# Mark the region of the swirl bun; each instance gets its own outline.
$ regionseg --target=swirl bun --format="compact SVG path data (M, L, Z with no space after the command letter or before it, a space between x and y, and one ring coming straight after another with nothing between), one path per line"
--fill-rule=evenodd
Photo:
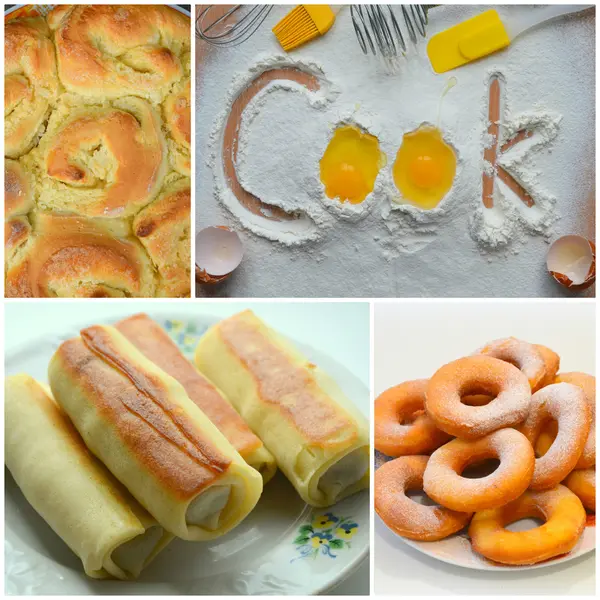
M190 258L190 22L187 16L168 6L58 5L45 17L22 17L35 12L35 6L24 7L5 23L6 88L5 149L5 295L11 297L189 296L191 279Z
M188 179L181 179L169 187L161 196L137 214L133 222L133 231L146 249L159 274L158 296L173 297L189 296L190 292L190 188ZM180 243L173 243L176 239Z
M78 5L68 7L62 6L52 12L49 18L50 27L54 29L60 81L68 91L92 98L116 98L125 95L136 95L160 103L169 92L172 86L185 76L182 60L190 48L190 20L174 9L165 6L149 5Z
M6 296L11 297L100 297L153 296L156 287L154 271L150 260L140 244L128 234L127 226L120 221L90 220L48 213L38 213L34 215L32 232L27 243L20 248L9 262L6 281Z
M158 112L147 102L138 98L126 97L114 101L108 106L73 104L67 98L53 113L46 133L40 145L42 167L40 204L45 208L71 212L92 217L130 217L153 199L161 188L167 168L167 152Z
M58 91L58 83L54 48L49 36L49 30L44 20L40 18L30 18L8 22L5 27L5 155L11 158L16 158L28 152L42 133L44 124L49 114L51 102L56 98Z

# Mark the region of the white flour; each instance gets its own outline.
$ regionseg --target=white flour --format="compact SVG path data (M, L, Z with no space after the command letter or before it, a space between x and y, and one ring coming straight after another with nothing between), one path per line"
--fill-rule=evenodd
M593 188L594 150L594 17L590 15L568 18L526 34L505 51L445 75L433 74L422 42L392 73L376 59L363 56L353 34L349 11L342 10L331 33L285 57L266 26L240 48L211 52L198 79L197 155L207 161L198 160L197 227L223 223L237 225L247 250L243 265L219 293L250 296L557 295L564 293L544 272L546 240L568 232L593 236L593 216L585 208ZM455 147L458 163L453 188L435 210L425 211L403 204L390 174L403 134L426 122L438 125L438 113L445 141ZM359 206L328 199L319 178L319 162L336 126L350 122L377 136L389 163L379 173L374 190ZM240 133L237 172L241 185L267 203L300 215L299 219L280 223L253 215L239 204L225 183L220 157L223 127L230 105L240 91L262 71L278 66L296 66L320 77L321 89L316 93L289 81L270 83L245 109ZM534 198L535 207L527 208L503 183L497 184L494 210L483 209L481 198L482 172L492 166L483 162L484 145L491 143L487 134L488 79L496 71L505 79L502 139L506 139L526 125L535 133L500 156L498 161ZM441 7L430 11L429 36L481 11L476 7ZM440 99L448 78L453 75L459 82L444 98L439 112ZM274 23L287 7L276 7L268 20ZM525 7L502 7L499 12L533 10Z

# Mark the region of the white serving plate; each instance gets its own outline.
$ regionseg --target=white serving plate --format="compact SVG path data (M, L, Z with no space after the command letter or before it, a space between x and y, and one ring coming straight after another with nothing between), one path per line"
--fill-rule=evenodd
M268 485L256 508L246 520L232 532L212 542L198 543L175 540L161 553L136 582L100 581L85 577L80 561L25 500L9 472L5 471L5 593L12 595L152 594L303 595L320 593L339 583L354 571L367 556L369 547L369 493L362 492L326 509L315 509L305 504L280 472ZM62 331L61 335L41 337L18 348L5 357L6 375L26 372L45 382L48 361L60 342L77 334L81 328L95 322L91 319ZM179 320L174 305L172 314L148 311L150 315L164 326L186 354L191 357L198 338L217 319L200 315ZM353 402L368 416L369 392L365 385L344 367L328 356L310 347L298 344L301 350L314 362L330 373ZM352 533L339 535L335 527L343 521ZM328 515L327 523L318 522L323 515ZM124 308L122 318L132 313ZM316 548L319 538L327 541Z

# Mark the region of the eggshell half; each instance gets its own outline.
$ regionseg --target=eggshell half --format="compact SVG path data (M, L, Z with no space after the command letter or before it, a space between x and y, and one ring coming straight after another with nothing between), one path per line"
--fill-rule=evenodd
M581 236L575 235L568 235L557 239L550 247L547 254L547 268L550 275L560 284L569 289L584 289L592 285L595 280L595 243Z

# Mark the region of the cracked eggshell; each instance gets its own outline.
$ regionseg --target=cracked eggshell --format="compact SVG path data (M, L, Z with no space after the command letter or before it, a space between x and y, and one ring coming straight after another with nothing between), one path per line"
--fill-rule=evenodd
M202 229L196 235L195 261L196 265L196 278L198 282L214 284L225 280L239 265L243 257L244 251L241 241L237 233L225 226L215 226Z
M555 240L550 247L547 254L547 268L549 273L560 285L573 290L579 290L586 289L595 282L596 266L595 243L579 235L567 235Z

